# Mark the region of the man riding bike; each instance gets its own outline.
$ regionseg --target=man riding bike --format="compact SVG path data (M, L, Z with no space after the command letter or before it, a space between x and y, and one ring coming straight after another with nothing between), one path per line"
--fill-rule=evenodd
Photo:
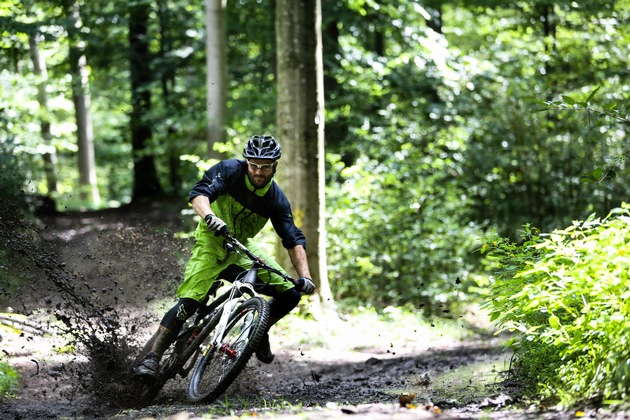
M295 225L290 205L285 195L273 179L281 156L281 146L272 135L254 135L247 142L243 151L244 160L231 159L221 161L208 169L189 194L189 200L195 213L202 218L195 231L195 243L185 270L184 279L177 292L178 302L163 316L151 350L135 370L136 375L155 377L159 374L159 362L164 352L174 340L186 320L195 313L207 295L214 281L220 278L230 280L251 266L252 261L228 250L220 233L226 229L257 255L261 256L268 264L282 270L275 260L268 256L251 240L265 225L269 219L288 253L292 264L299 277L297 286L278 275L264 271L258 273L267 285L259 292L271 296L269 328L299 304L301 293L310 294L314 292L315 286L311 279L305 250L306 240L302 231ZM256 352L257 358L264 363L270 363L275 359L270 347L268 332L266 333Z

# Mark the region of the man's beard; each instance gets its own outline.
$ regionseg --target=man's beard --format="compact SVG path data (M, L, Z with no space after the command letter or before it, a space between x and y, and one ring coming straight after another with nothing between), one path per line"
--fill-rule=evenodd
M250 181L254 187L259 188L263 187L269 183L271 179L272 176L268 175L254 175L248 174Z

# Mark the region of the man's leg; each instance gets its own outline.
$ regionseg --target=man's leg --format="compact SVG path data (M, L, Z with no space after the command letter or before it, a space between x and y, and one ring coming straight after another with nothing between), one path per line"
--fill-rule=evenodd
M191 252L191 256L187 263L182 284L178 288L177 295L180 299L178 303L165 314L155 335L153 347L144 360L135 370L136 374L156 377L159 372L159 362L164 352L177 336L186 319L192 316L206 296L219 273L224 269L228 255L222 244L222 240L209 232L202 220L194 234L196 241Z
M152 377L156 377L159 373L159 364L162 356L166 350L176 338L184 323L198 308L200 303L192 299L187 298L183 298L165 314L153 338L153 344L149 352L141 363L135 368L134 372L138 375Z

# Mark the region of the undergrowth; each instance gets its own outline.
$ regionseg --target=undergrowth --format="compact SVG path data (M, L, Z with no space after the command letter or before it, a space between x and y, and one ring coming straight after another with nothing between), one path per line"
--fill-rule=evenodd
M588 402L617 406L630 399L630 283L628 278L630 269L630 206L624 204L602 220L593 216L582 222L575 222L567 228L548 234L542 234L529 226L525 227L522 246L500 238L488 238L482 249L496 274L486 305L494 322L503 330L513 331L515 335L508 344L515 352L515 374L535 396L565 407Z
M16 390L19 382L19 378L18 374L13 367L11 367L8 363L1 359L0 360L0 400L12 396Z

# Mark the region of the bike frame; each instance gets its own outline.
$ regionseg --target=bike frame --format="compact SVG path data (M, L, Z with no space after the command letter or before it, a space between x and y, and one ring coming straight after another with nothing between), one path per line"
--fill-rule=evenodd
M167 381L178 375L185 379L194 368L199 356L206 357L209 351L214 350L222 353L229 358L238 359L239 356L237 350L229 348L224 336L231 327L231 316L237 308L251 299L262 299L261 295L256 291L257 275L261 269L278 275L296 285L296 280L280 270L269 265L250 251L235 238L223 231L227 248L247 257L252 261L252 267L237 276L226 292L217 295L220 283L213 285L208 293L207 299L212 297L212 301L201 305L194 317L192 323L186 330L181 332L173 344L173 355L169 356L158 379L152 382L148 386L143 382L144 391L139 395L139 403L145 404L152 400ZM149 349L150 342L144 347Z
M245 294L251 297L260 295L255 289L258 270L264 270L272 272L279 275L295 284L296 280L283 272L267 264L261 259L255 255L235 238L228 234L224 234L227 246L238 253L244 254L253 261L252 267L247 270L242 281L237 279L233 281L229 292L230 294L226 301L219 305L217 309L221 311L220 319L216 327L209 346L205 349L200 349L202 354L206 354L212 348L223 349L223 344L221 341L228 324L231 315L235 307L243 301L243 289L246 289Z
M229 319L235 307L244 300L242 296L242 289L244 288L248 289L249 296L258 296L258 293L254 289L253 285L235 280L230 290L230 295L226 301L220 306L221 316L211 340L211 345L206 349L201 352L205 355L210 348L222 348L222 342L220 341L224 335L225 330L228 324Z

